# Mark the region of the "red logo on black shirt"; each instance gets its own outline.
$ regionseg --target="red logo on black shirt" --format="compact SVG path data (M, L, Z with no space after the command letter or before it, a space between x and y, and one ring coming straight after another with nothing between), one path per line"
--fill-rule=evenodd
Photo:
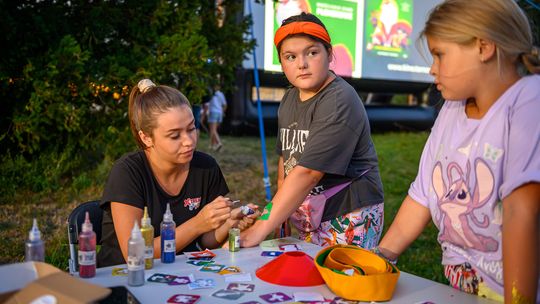
M191 211L199 208L201 202L201 198L199 197L197 198L188 198L184 200L184 207L189 207L190 212Z

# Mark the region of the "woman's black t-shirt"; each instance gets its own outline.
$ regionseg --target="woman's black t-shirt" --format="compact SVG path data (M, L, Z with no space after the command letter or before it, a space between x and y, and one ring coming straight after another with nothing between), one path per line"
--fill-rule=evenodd
M104 211L102 225L102 247L97 256L98 267L103 267L126 263L120 249L115 231L111 213L110 202L118 202L142 209L147 206L156 237L160 235L160 225L168 202L174 219L177 226L187 221L193 217L207 204L211 202L219 195L226 195L229 191L222 173L216 161L210 156L204 153L196 151L190 164L189 172L184 185L178 195L172 196L166 193L161 187L154 176L144 151L135 151L122 156L114 165L109 175L101 201L101 207ZM181 250L181 252L201 250L197 245L200 237Z

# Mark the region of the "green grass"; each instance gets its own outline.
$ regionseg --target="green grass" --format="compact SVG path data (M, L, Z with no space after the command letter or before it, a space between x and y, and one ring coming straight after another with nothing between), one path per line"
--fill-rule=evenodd
M62 188L54 191L35 193L28 191L19 191L11 202L2 202L0 210L0 264L22 261L24 257L24 241L30 228L32 216L37 218L46 242L46 261L62 269L66 269L69 252L67 244L66 220L70 210L84 201L100 198L103 187L113 160L108 159L93 171L79 176ZM385 231L391 223L416 173L421 152L428 135L427 133L386 133L372 135L378 153L385 194ZM219 163L231 190L230 197L263 205L265 201L265 190L263 184L263 170L259 137L223 137L224 147L219 153L208 150L208 136L202 133L198 148L213 155ZM440 282L445 282L440 264L441 254L440 248L436 240L437 231L431 223L424 232L400 258L398 266L401 270ZM270 136L266 140L269 173L272 184L272 194L277 190L275 185L277 158L274 152L275 136Z
M379 165L384 188L385 202L385 233L391 223L407 193L409 187L416 175L419 161L424 144L427 139L428 133L388 133L384 134L374 134L373 139L379 159ZM431 222L419 238L400 256L398 266L401 270L446 284L441 263L441 249L436 239L437 235L436 227Z

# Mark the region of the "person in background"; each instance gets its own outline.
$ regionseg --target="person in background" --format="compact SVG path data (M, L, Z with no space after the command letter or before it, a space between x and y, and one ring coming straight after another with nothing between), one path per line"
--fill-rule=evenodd
M143 79L131 91L129 102L129 117L132 133L140 149L126 154L116 161L109 175L101 201L101 207L104 211L102 226L102 247L98 255L98 267L101 267L126 263L128 239L135 220L140 220L143 215L143 208L147 206L152 225L156 228L154 242L154 257L159 258L161 253L159 227L168 203L176 226L176 252L196 251L220 246L227 238L229 228L237 226L242 229L252 224L258 213L245 217L241 213L240 208L232 209L232 201L225 196L229 190L219 167L215 160L209 155L196 151L197 137L194 118L187 98L175 88L154 84L150 79ZM258 206L248 205L256 210Z
M205 111L207 114L207 118L210 135L210 146L212 150L219 151L223 145L220 138L218 131L219 127L223 120L224 115L227 107L227 102L225 97L223 93L221 92L219 87L217 87L214 92L214 93L209 102L205 104Z
M200 131L202 124L202 119L201 115L202 109L200 105L198 104L194 105L192 105L192 111L194 118L194 123L197 133L198 137L200 135Z
M352 244L367 248L376 247L383 228L384 199L376 152L371 137L367 114L357 93L347 82L329 69L333 56L330 37L322 22L314 15L302 13L284 20L274 39L283 71L293 87L286 92L281 102L278 114L279 133L276 148L279 155L278 170L278 191L263 213L267 220L260 220L241 234L241 245L245 247L257 245L271 232L288 218L297 229L302 240L323 246L338 244Z
M539 274L540 155L540 125L538 119L540 108L540 64L539 49L533 45L531 29L525 14L513 0L448 0L435 7L430 13L421 36L425 38L433 59L430 72L445 101L422 153L418 173L392 224L375 252L390 260L395 260L422 232L431 219L439 230L438 238L443 254L444 274L453 287L469 293L509 303L538 303L540 288Z
M210 133L207 126L206 127L207 122L208 112L208 107L207 103L209 102L213 95L213 90L209 85L206 90L206 94L203 96L200 108L200 115L199 119L200 125L200 129L201 129L208 134ZM211 148L211 144L209 144L210 149Z

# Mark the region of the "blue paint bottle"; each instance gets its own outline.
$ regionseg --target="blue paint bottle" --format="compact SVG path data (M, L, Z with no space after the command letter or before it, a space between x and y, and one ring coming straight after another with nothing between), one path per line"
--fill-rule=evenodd
M163 217L163 220L160 226L161 244L161 263L174 263L175 259L176 252L175 231L176 225L173 219L169 204L167 204L166 211Z

